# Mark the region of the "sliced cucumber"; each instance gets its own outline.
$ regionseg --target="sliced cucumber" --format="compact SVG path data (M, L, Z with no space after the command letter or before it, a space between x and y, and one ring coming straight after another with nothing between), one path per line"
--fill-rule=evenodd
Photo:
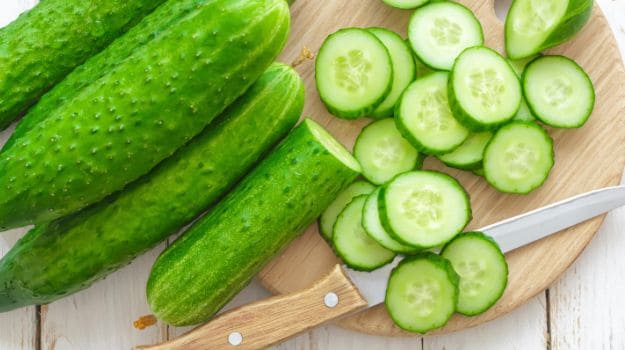
M338 117L352 119L367 115L374 111L387 97L391 89L393 81L393 75L392 62L388 51L382 42L374 35L367 30L356 28L348 28L340 30L326 38L319 51L316 61L315 73L317 89L322 100L330 112Z
M529 64L523 76L523 89L529 106L535 116L542 122L553 127L564 128L578 128L584 125L592 113L595 102L595 93L592 81L581 67L572 60L563 56L543 56Z
M448 101L447 87L449 74L445 72L435 72L417 80L407 88L398 104L395 117L398 128L402 135L415 146L418 150L428 154L436 155L451 152L462 144L469 135L469 131L456 120L452 114Z
M516 114L515 115L512 120L515 121L526 121L531 122L536 120L536 118L530 109L525 98L522 98L520 107Z
M483 177L484 176L484 172L483 168L479 168L479 169L472 170L472 173L477 176Z
M449 261L431 252L425 252L404 259L391 273L386 292L385 305L391 317L398 326L406 331L424 334L429 331L444 326L455 312L459 294L459 277Z
M403 244L395 240L384 228L380 220L380 216L378 208L378 200L380 192L379 188L368 196L363 209L363 226L367 234L378 243L382 246L397 253L411 254L416 252L420 249Z
M468 232L457 236L442 249L441 256L450 261L454 269L460 277L457 311L463 315L472 316L480 314L486 311L500 299L507 285L508 275L508 266L504 255L494 240L480 232Z
M427 66L415 55L414 57L415 61L416 69L416 77L419 78L423 77L435 71L431 69L431 68Z
M512 120L519 121L535 121L535 117L532 113L524 96L521 100L521 104L519 109L515 115ZM522 79L523 74L527 65L538 57L540 55L535 55L523 59L515 60L508 59L508 61L519 78Z
M540 54L536 55L524 58L515 60L511 59L508 59L508 61L515 72L519 78L522 78L524 72L527 65L537 58L540 57Z
M396 254L380 245L367 234L362 224L363 210L367 195L363 195L355 198L348 204L338 217L334 226L333 245L339 256L345 264L354 269L364 271L371 271L385 265L393 260Z
M361 165L363 170L362 175L374 184L382 184L399 174L416 168L420 159L418 151L406 140L401 135L397 129L393 118L388 118L371 123L363 129L357 139L354 146L354 155Z
M505 27L505 40L507 53L510 58L517 59L528 57L536 54L543 50L557 45L567 40L581 30L590 17L593 5L593 0L514 0L507 15Z
M451 167L466 170L473 170L482 168L483 152L493 135L491 132L485 131L487 132L476 133L472 133L462 145L452 152L438 157L442 162Z
M522 194L526 194L538 187L546 180L554 164L553 141L545 130L534 122L513 122L499 129L487 146L484 153L484 169L485 177L490 184L498 190L502 192Z
M512 119L520 107L522 96L521 85L517 76L508 61L492 49L484 47L474 47L466 50L456 59L449 83L449 100L455 117L466 126L475 131L482 131L496 128Z
M414 9L418 7L422 6L430 1L431 0L381 0L385 3L390 6L401 9Z
M437 70L451 70L457 56L466 48L483 44L484 40L482 27L479 21L469 9L458 3L447 1L442 1L430 3L416 10L409 23L408 36L412 47L419 59L430 68Z
M394 238L404 244L416 247L425 248L435 247L444 244L464 229L471 218L471 208L468 194L457 180L448 175L432 171L413 171L398 176L383 187L379 200L380 217L384 227Z
M371 116L375 118L381 118L392 117L394 112L394 108L401 95L406 88L416 78L416 67L411 48L403 38L394 32L384 28L369 28L368 30L372 33L385 45L389 52L393 69L393 80L391 89L385 100L372 112Z
M338 216L345 207L357 196L369 194L375 190L375 186L365 181L355 181L339 194L334 200L326 209L322 214L319 221L319 225L320 233L327 239L331 241L333 233L333 228Z

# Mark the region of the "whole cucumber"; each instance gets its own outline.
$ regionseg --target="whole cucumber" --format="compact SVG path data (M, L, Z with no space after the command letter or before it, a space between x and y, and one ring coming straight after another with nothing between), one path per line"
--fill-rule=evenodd
M306 119L265 159L249 174L219 203L160 255L154 265L147 284L147 298L152 311L163 321L176 326L196 324L207 320L244 287L265 264L320 215L341 190L351 183L361 170L359 164L333 137L312 120Z
M104 48L165 0L46 0L40 2L33 8L20 16L6 27L0 29L0 129L4 129L39 98L45 92L88 58Z
M52 111L50 115L21 137L18 143L0 155L0 188L3 192L0 202L0 229L53 220L101 200L144 174L197 134L250 86L271 63L281 50L287 38L290 19L288 4L283 0L213 0L201 4L183 19L169 27L167 31L135 51L114 69L85 88L69 102Z
M257 82L218 119L213 127L208 128L147 175L132 184L124 191L78 213L34 228L21 239L0 262L0 312L28 305L48 303L85 288L95 281L130 262L133 258L162 241L202 212L242 177L269 148L279 141L296 123L303 108L304 93L302 81L294 70L282 64L274 64L261 76Z

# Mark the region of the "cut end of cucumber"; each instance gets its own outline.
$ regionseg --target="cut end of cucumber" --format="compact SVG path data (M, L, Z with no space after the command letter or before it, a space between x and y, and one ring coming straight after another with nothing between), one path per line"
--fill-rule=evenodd
M361 172L362 170L360 165L358 162L346 148L340 143L326 130L317 123L312 120L307 118L304 122L318 141L326 148L326 150L339 160L349 168L357 172Z

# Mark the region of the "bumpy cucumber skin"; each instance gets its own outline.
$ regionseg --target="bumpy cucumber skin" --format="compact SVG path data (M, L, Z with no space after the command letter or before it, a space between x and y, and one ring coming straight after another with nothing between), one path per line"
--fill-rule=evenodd
M594 2L591 0L569 0L569 4L566 11L566 15L558 25L554 29L548 38L532 52L524 55L516 55L513 51L511 54L508 43L509 43L507 32L510 30L510 21L505 22L506 51L509 57L513 59L520 59L534 55L565 42L578 33L585 25L589 20L591 16Z
M274 60L286 41L290 20L288 4L282 0L215 0L197 8L188 18L171 27L168 31L137 50L115 69L87 87L69 103L58 109L21 137L19 142L0 155L0 187L5 192L0 201L0 229L53 220L98 201L144 174L197 134L250 86Z
M57 108L79 94L87 86L105 75L118 66L137 49L167 31L169 27L197 8L199 4L205 3L210 0L179 0L165 2L124 34L99 53L90 58L86 62L75 69L49 91L43 95L39 101L27 112L1 150L6 150L14 144L17 140L49 115Z
M34 228L24 236L0 262L0 312L28 305L48 303L85 288L127 263L146 250L154 246L194 218L222 195L244 175L268 149L280 140L297 121L303 109L304 93L303 83L295 71L283 64L273 64L251 88L215 121L214 127L208 128L145 176L132 184L124 191L78 213Z
M165 0L47 0L40 2L33 8L20 16L6 27L0 29L0 129L4 129L39 98L45 92L88 58L102 49L152 11Z
M507 286L508 276L508 265L505 256L501 250L497 242L491 237L481 232L475 231L460 234L455 237L442 248L440 254L443 258L446 249L452 244L459 239L468 238L473 238L481 240L487 242L495 248L500 253L499 257L505 267L506 276L505 281L498 295L494 299L491 304L487 306L483 309L470 312L466 310L461 310L457 308L457 312L463 315L468 316L475 316L483 313L492 307L501 297L505 291ZM452 266L453 269L453 263Z
M445 271L451 283L455 286L454 303L457 305L459 294L459 288L460 278L449 261L434 253L430 252L420 252L403 259L392 271L390 275L389 282L402 266L416 260L426 260ZM425 334L433 329L414 329L406 327L398 323L394 315L394 310L388 307L386 308L396 325L406 331L414 333ZM385 296L385 306L387 305L386 300L388 300L389 296L393 291L389 283L389 288L387 288ZM448 321L453 314L453 312L446 316ZM445 326L446 323L438 326L438 328Z
M308 120L305 120L266 158L231 191L226 197L159 256L153 267L147 286L148 303L156 316L171 325L190 325L206 321L242 289L267 262L319 216L323 210L341 190L354 180L358 173L344 164L329 152L312 134Z

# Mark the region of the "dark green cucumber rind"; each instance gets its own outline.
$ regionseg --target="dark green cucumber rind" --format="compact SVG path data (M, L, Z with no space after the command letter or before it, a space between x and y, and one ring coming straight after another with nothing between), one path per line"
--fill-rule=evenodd
M457 309L456 311L461 314L467 316L475 316L483 313L492 307L501 297L505 291L507 286L508 276L508 265L505 256L501 250L497 242L491 237L481 232L475 231L460 234L455 237L442 248L440 254L444 259L445 250L455 242L463 238L472 238L481 240L493 246L500 254L500 260L505 268L506 273L506 277L498 295L493 299L492 303L481 310L471 311L465 310L461 310Z
M439 246L439 244L428 246L416 245L412 242L409 242L404 239L394 231L386 213L385 194L387 187L392 183L394 179L392 179L380 188L380 192L378 202L378 208L382 225L386 231L390 234L392 238L401 243L406 245L415 247L415 249L421 250L433 248ZM466 221L462 228L458 233L461 232L472 219L472 211L469 194L463 186L453 177L445 173L433 170L425 170L429 173L451 180L455 187L456 187L463 192L468 212L466 216ZM396 178L404 174L398 174L395 178Z
M477 168L479 169L475 169L471 171L474 175L482 177L484 176L484 172L483 168Z
M439 158L438 159L444 164L449 167L461 170L465 170L469 171L476 170L482 168L482 160L476 162L468 163L457 163L449 161L444 161Z
M453 86L455 66L459 60L456 60L448 81L448 99L453 115L459 122L472 131L477 132L495 130L513 119L521 105L521 101L513 113L502 121L495 123L485 123L468 113L457 100ZM509 68L516 75L514 69L508 60L504 59ZM489 48L484 47L484 48L493 52L498 55L500 54ZM471 49L473 48L468 48L464 51ZM518 86L521 86L520 81Z
M413 261L424 259L446 272L450 282L455 286L454 303L457 305L459 294L459 286L460 278L449 261L434 253L430 252L421 252L414 255L408 256L401 261L398 266L393 269L388 280L392 279L394 274L397 274L402 265L407 264ZM412 329L399 324L394 316L394 310L392 310L388 307L386 307L387 310L397 326L408 332L424 334L432 329ZM393 290L389 287L386 291L386 299L388 299ZM450 319L454 312L451 312L446 319ZM446 323L439 326L439 327L443 327Z
M99 201L144 174L197 134L250 86L279 54L287 38L290 18L288 5L282 0L216 0L199 7L183 21L177 23L159 37L140 48L114 70L87 87L69 103L58 109L20 138L21 142L0 156L0 187L4 192L0 202L0 229L53 220ZM229 16L214 16L224 10Z
M303 108L304 92L303 82L294 70L283 64L273 64L250 89L216 120L213 127L208 128L147 175L130 185L127 189L73 215L42 225L38 225L19 241L0 262L0 312L32 304L46 304L82 289L128 263L135 257L158 243L189 222L223 194L250 169L265 152L282 138L297 121Z
M422 153L418 153L418 155L416 165L414 169L416 170L420 170L423 168L424 162L427 156L428 155L426 155Z
M583 68L575 61L567 57L560 55L550 55L546 56L542 56L534 60L529 64L523 74L522 82L523 93L531 114L544 124L557 128L573 129L582 127L589 119L593 112L596 100L596 94L592 80L590 78ZM526 86L525 81L526 73L531 66L533 64L538 61L539 63L541 58L546 58L548 57L556 57L573 63L575 66L585 78L591 88L592 94L592 101L584 118L574 125L562 125L546 119L540 116L537 109L526 96L526 92L525 90Z
M52 111L75 97L87 86L105 75L118 66L136 50L155 38L166 32L171 25L178 22L207 0L178 0L176 1L167 1L156 9L137 24L99 53L90 58L86 62L75 69L49 91L43 95L39 101L29 110L19 123L11 136L2 148L3 153L29 130L33 128L40 122L50 115Z
M331 114L339 118L351 120L370 115L386 98L390 92L392 87L393 78L391 74L388 86L383 94L369 105L357 110L344 110L335 108L331 105L325 102L326 100L324 93L319 88L317 81L316 82L317 90L324 105ZM361 30L370 36L382 46L389 56L389 64L391 64L390 59L390 53L386 47L375 35L370 33L364 29L359 29ZM330 40L333 36L342 32L360 28L343 28L328 36L324 41ZM315 68L315 76L319 75L318 72L319 67L316 63ZM324 45L322 45L317 56L318 58L324 49ZM375 64L380 64L376 62Z
M160 255L153 267L147 286L148 303L157 317L172 325L188 325L200 323L210 318L248 283L254 275L304 229L316 219L337 194L354 180L358 173L331 154L312 134L309 119L300 125L223 199L205 216L197 221L187 232Z
M518 124L524 124L540 130L543 135L545 139L551 146L552 151L551 156L551 167L547 171L550 173L555 163L555 152L553 148L553 140L550 136L547 131L535 122L519 121L515 121L502 127L500 130L511 127ZM528 190L527 191L511 192L500 187L492 180L488 179L488 174L485 170L483 177L487 180L489 184L499 191L503 193L521 194L522 195L528 194L537 188L543 185L548 178L548 176L545 177L541 183L537 184ZM486 154L490 145L496 138L497 134L495 134L487 146L484 154ZM487 161L486 155L484 158L484 165Z
M408 10L410 9L414 9L425 5L431 1L428 0L417 6L402 6L396 3L398 2L391 0L382 0L383 2L389 6L400 9Z
M101 50L151 12L165 0L46 0L38 3L35 7L19 16L16 20L0 30L0 97L0 129L4 129L38 99L45 92L88 58Z

